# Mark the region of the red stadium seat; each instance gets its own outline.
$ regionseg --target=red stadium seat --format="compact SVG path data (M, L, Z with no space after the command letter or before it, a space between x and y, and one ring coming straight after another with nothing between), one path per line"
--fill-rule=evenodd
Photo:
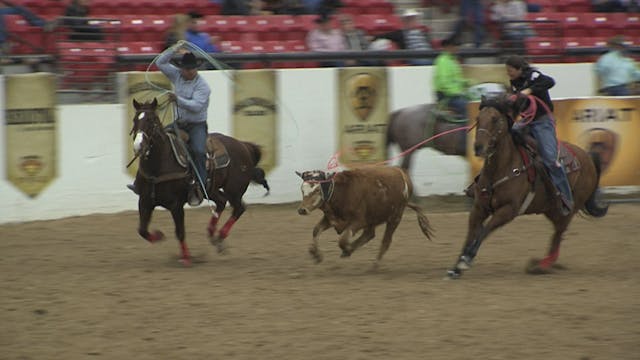
M559 11L571 13L589 12L592 10L591 1L589 0L556 0L556 5Z
M616 35L617 31L613 23L614 19L613 17L606 13L587 13L581 15L582 19L587 27L591 31L590 36L605 36L610 37Z
M564 36L573 37L580 37L587 36L591 35L591 31L589 27L591 24L585 16L585 14L579 13L572 14L568 12L563 21L564 25Z
M543 62L553 62L558 60L564 48L563 40L560 38L547 38L536 37L532 38L528 38L525 42L526 51L527 55L536 59L536 61Z
M564 36L564 22L565 14L561 13L528 13L525 20L532 21L531 26L537 35L541 37L551 37Z
M611 17L614 29L616 34L620 34L633 37L637 36L640 32L640 14L622 13L612 13L607 15Z
M9 34L12 34L30 44L34 46L33 47L23 43L18 40L10 40L12 44L11 52L18 54L29 54L46 52L46 35L42 28L29 25L27 21L22 16L16 15L5 15L4 17L6 29Z
M400 21L397 16L393 15L365 14L366 15L361 15L355 18L355 22L357 27L364 29L368 33L373 34L377 34L391 31L396 30L402 28L402 25Z

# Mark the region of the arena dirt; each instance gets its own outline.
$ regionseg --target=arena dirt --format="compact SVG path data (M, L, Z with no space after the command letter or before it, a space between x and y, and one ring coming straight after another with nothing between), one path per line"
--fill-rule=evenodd
M206 207L187 211L187 240L196 260L191 268L184 268L177 263L178 246L173 236L173 226L167 211L156 211L152 226L163 230L168 239L152 246L136 235L137 212L67 218L59 220L0 225L0 359L458 359L638 359L640 352L640 205L614 204L605 218L596 220L577 217L567 231L559 262L565 269L543 276L526 275L523 270L528 259L545 255L551 233L551 224L542 216L522 217L491 235L481 249L474 267L458 281L444 280L446 269L453 264L466 233L467 214L465 201L431 197L422 202L437 234L434 243L422 238L414 213L408 211L379 270L371 268L380 243L381 227L376 238L348 259L340 258L335 232L326 232L319 243L326 260L316 266L307 254L313 225L319 220L319 212L306 217L297 215L294 204L273 206L251 205L228 239L229 254L219 256L204 237L208 213Z

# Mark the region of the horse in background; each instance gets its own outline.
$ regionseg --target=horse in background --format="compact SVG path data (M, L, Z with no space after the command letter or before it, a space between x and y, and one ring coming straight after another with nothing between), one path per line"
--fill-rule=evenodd
M135 111L131 133L134 139L134 151L139 160L139 168L135 181L139 196L138 204L139 218L138 234L152 244L164 239L164 234L158 230L150 232L148 229L155 206L161 206L170 211L175 225L175 233L181 247L181 262L187 266L191 264L191 257L185 240L184 207L188 200L188 194L192 177L186 147L175 134L166 131L157 114L158 101L154 98L151 102L140 103L133 99ZM231 137L216 133L208 134L207 144L208 150L207 168L208 176L206 189L210 199L216 203L216 209L207 228L211 242L221 251L223 241L228 235L233 225L246 209L241 199L251 181L261 184L269 191L269 187L264 177L264 171L257 166L261 156L260 147L251 143L239 141ZM219 233L216 233L216 225L228 201L233 208L233 212Z
M432 141L423 144L418 148L431 147L447 155L453 155L466 156L466 130L453 131L455 129L467 127L467 119L455 119L444 111L440 110L438 104L420 104L395 110L390 114L387 128L386 145L387 153L389 158L390 147L394 143L398 145L402 153L417 146L422 142L437 134L452 131L445 135L440 136ZM409 173L414 151L410 151L403 156L401 167Z
M484 239L494 230L512 221L515 217L525 214L544 214L553 224L555 229L547 256L541 260L532 259L527 268L529 273L544 273L549 272L559 256L560 244L564 233L576 212L580 211L592 217L603 217L607 212L609 206L602 206L597 200L599 178L601 173L599 157L596 153L589 154L574 144L561 142L559 153L561 162L565 167L574 198L574 210L566 216L562 214L555 190L541 162L535 158L535 140L531 137L516 144L510 130L512 122L509 106L508 97L503 97L482 100L478 117L474 147L475 154L484 158L484 164L474 188L474 202L469 216L468 233L461 254L453 268L448 271L449 278L459 278L463 271L469 269ZM519 237L527 237L527 234L515 234Z

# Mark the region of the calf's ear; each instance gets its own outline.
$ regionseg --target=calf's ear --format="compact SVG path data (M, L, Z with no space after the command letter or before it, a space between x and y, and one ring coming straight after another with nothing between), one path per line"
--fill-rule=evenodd
M302 174L300 172L296 171L294 172L301 178L303 178Z

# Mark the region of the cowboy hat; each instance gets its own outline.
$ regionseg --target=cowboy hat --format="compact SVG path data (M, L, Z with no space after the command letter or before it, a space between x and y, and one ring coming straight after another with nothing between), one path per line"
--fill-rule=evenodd
M417 10L413 9L407 9L403 12L402 17L413 17L421 15Z
M202 59L198 59L193 53L189 52L188 52L183 55L181 59L176 59L171 61L172 64L182 69L195 69L199 67L202 63Z

